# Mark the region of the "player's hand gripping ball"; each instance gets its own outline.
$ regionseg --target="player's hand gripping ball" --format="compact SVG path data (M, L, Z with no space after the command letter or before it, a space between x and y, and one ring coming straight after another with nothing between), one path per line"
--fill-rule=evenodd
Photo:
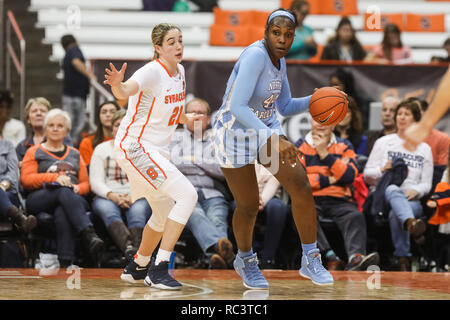
M336 88L332 87L322 87L314 92L310 100L309 107L309 111L313 119L317 122L324 126L331 126L336 125L343 120L347 112L348 108L348 100L346 95L342 92Z

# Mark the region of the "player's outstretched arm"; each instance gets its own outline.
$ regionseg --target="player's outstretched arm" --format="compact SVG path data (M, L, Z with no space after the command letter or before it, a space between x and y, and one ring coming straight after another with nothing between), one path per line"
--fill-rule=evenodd
M420 121L411 125L405 132L405 148L414 151L418 144L426 140L435 124L436 124L450 107L450 66L442 78L437 90L434 98L429 107L423 115Z
M110 69L105 69L106 74L105 75L105 79L104 84L110 84L112 92L117 99L126 99L130 96L134 95L139 91L139 86L137 82L133 80L129 80L123 83L124 75L127 66L127 62L123 64L121 69L117 70L114 65L110 63Z

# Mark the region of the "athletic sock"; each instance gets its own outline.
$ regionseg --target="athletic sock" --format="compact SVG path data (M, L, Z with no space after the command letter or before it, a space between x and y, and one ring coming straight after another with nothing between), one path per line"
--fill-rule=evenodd
M253 251L251 248L251 250L247 252L243 252L238 249L238 253L239 257L243 258L249 256L253 255Z
M144 256L138 253L136 253L134 257L134 261L137 262L135 263L142 267L146 267L148 264L150 260L150 256Z
M169 261L172 252L163 249L159 249L156 258L155 265L157 265L162 261Z
M310 244L307 244L301 243L302 248L303 252L303 255L305 255L309 252L314 249L317 249L317 241L314 242Z

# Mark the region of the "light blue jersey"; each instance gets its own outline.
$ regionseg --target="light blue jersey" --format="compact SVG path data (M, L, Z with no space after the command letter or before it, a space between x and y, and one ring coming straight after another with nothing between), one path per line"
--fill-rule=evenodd
M252 44L243 51L235 65L228 81L222 105L218 111L213 127L216 152L217 159L222 167L233 168L238 168L254 162L260 149L266 144L268 138L273 134L284 135L276 114L276 109L282 116L290 116L306 110L309 104L310 96L299 98L292 98L286 72L286 63L284 58L280 59L280 65L279 69L273 65L262 40Z

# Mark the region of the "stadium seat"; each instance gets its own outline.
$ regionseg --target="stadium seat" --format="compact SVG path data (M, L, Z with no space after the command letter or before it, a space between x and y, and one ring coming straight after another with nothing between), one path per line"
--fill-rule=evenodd
M66 9L70 6L74 5L80 9L92 9L109 10L113 9L120 10L142 10L143 7L142 0L129 0L125 1L121 0L98 0L94 1L90 0L30 0L30 10L35 11L46 8L51 8Z
M350 15L358 15L358 0L320 0L320 14L341 15L349 16Z
M253 25L235 26L215 25L210 26L210 45L217 46L238 46L243 47L247 46L263 37L264 29Z
M213 9L214 19L214 24L218 25L227 26L247 26L253 24L254 18L253 10L239 10L237 11L223 10L217 7Z
M414 32L445 32L445 14L406 14L406 30Z
M182 29L185 46L184 60L235 60L245 46L263 37L263 27L270 12L281 5L288 8L290 1L274 0L245 1L241 0L219 0L220 17L212 12L151 12L139 10L141 1L130 0L130 10L119 0L103 0L95 1L95 5L86 0L32 0L29 10L37 10L38 19L37 26L45 29L43 42L53 46L52 61L60 60L65 55L58 41L63 34L71 33L76 37L87 59L150 59L153 54L150 35L151 30L157 23L166 22L176 24ZM441 48L450 30L450 3L418 0L408 2L407 12L405 12L405 1L397 0L388 1L358 0L356 14L348 16L357 32L357 37L364 46L374 46L382 41L382 28L369 29L367 9L376 4L381 14L381 26L389 21L397 23L403 30L402 37L403 43L411 47L417 63L428 63L433 55L445 56L446 52ZM314 38L319 46L324 46L336 27L341 18L340 14L321 14L309 14L304 22L314 30ZM413 14L424 15L438 13L443 15L445 29L439 33L429 29L407 29L401 26L399 21L402 14ZM226 45L226 40L237 35L232 32L227 33L229 38L224 37L223 29L216 35L211 35L211 29L216 30L212 25L236 23L237 20L240 24L253 24L261 27L252 29L251 36L239 35L233 41L234 45ZM79 7L81 11L79 26L68 25L68 14L67 7L69 2ZM311 1L310 13L314 13L313 6L323 0ZM431 26L435 28L436 24L433 19ZM241 40L247 38L246 42Z

